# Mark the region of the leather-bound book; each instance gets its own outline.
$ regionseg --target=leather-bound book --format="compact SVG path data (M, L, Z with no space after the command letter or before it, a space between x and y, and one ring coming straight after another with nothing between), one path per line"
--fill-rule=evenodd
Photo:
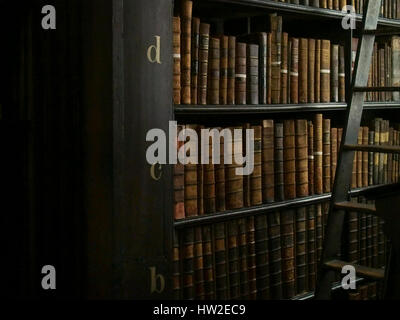
M368 172L369 162L368 164L369 158L369 153L367 152L363 152L362 155L362 187L366 187L369 185L368 180ZM362 144L364 145L368 145L369 141L369 128L367 127L362 127Z
M228 231L228 251L229 271L229 275L230 297L228 298L235 300L240 299L240 268L239 264L240 260L239 255L238 230L238 225L236 219L227 223Z
M316 204L318 205L315 205L316 212L315 217L316 215L316 247L317 259L317 263L319 263L321 259L322 255L323 237L323 223L322 208L321 204Z
M310 196L315 194L314 178L314 126L312 122L313 121L308 121L308 176L309 192Z
M366 235L366 264L368 267L372 267L373 261L373 222L372 215L366 215L367 234ZM365 202L367 202L367 204L373 204L373 201L370 200Z
M379 251L378 250L378 245L379 225L379 221L378 217L373 216L372 219L372 266L375 268L379 267L378 260Z
M368 155L368 185L371 186L374 184L374 154L373 152L369 152ZM368 143L370 145L374 145L375 132L373 130L369 130L369 134Z
M181 24L180 17L173 17L173 59L174 63L173 68L173 103L177 105L181 103Z
M282 56L281 61L282 59L281 68L281 85L280 83L281 90L280 97L281 101L279 101L283 104L287 104L288 102L288 90L287 86L288 80L288 71L289 73L288 64L288 33L282 33Z
M250 207L251 205L251 180L250 175L247 175L243 176L243 203L245 207ZM243 143L243 149L245 152L246 148L246 131L251 129L250 128L250 124L249 123L245 123L244 125L243 123L243 138L244 136Z
M308 135L307 120L296 120L295 131L295 140L296 152L295 156L296 160L296 197L304 197L309 195L308 170Z
M317 103L321 102L321 40L317 39L316 41L315 50L315 102Z
M328 4L327 2L328 9L333 9L333 0L327 0Z
M282 263L281 240L281 233L280 212L272 212L268 214L268 230L269 250L270 266L269 264L270 274L270 283L271 295L272 299L279 300L283 299L282 286Z
M354 152L354 155L352 167L351 187L353 189L357 188L357 154L358 156L357 152Z
M381 267L385 265L386 261L385 248L386 238L383 231L384 220L380 218L378 220L378 267Z
M320 8L326 8L324 9L328 8L328 2L327 4L328 0L320 0Z
M188 164L184 166L185 168L184 176L185 178L185 213L187 218L193 217L199 215L198 210L198 172L196 164ZM195 130L195 126L189 125L191 126L186 126L185 130L190 129ZM187 144L194 143L191 141L187 141L186 144L190 148Z
M263 203L269 203L274 202L275 194L274 159L274 120L263 120L262 137L262 185Z
M335 10L339 10L342 8L339 8L339 0L333 0L333 9Z
M287 200L296 198L296 159L295 130L295 120L284 120L284 148L283 152L284 166L284 184L285 198Z
M360 262L358 262L362 265L367 265L366 260L367 257L366 252L367 232L367 221L366 214L359 214L359 218L360 246L359 251L360 249ZM363 201L358 201L361 202Z
M209 51L209 55L208 68L209 66L208 74L207 97L207 103L213 105L219 105L220 79L220 39L216 38L211 38L210 41Z
M192 12L193 2L184 0L182 3L181 30L181 104L191 104L191 50L192 28Z
M295 296L296 292L296 283L295 274L296 270L295 265L295 234L294 230L295 216L295 210L286 210L281 213L281 229L282 251L282 275L283 297L285 299L289 299Z
M360 188L362 187L362 176L363 158L363 152L359 151L357 153L357 162L356 166L357 180L357 187ZM362 145L363 134L363 130L361 126L359 129L357 143L360 145Z
M315 226L316 228L315 206L311 205L306 208L307 212L307 228L306 226L307 234L307 252L308 274L308 289L312 291L315 290L316 284L317 267L316 262L317 255L316 250L316 233Z
M317 7L319 7L319 4L320 0L312 0L312 6Z
M387 173L388 157L388 153L384 153L383 156L384 161L383 162L383 175L382 182L383 184L387 184ZM384 140L383 145L386 146L388 145L389 141L389 121L385 120L383 121L384 129Z
M248 252L247 256L248 258L247 262L248 266L248 272L249 294L249 300L257 300L257 284L256 263L256 259L255 236L255 226L254 217L247 217L247 238Z
M214 267L213 258L214 254L212 232L210 225L206 225L202 227L203 251L203 257L204 265L203 267L204 273L205 300L210 300L215 299L215 288Z
M382 184L383 182L383 173L384 161L384 157L383 153L378 153L377 172L377 184ZM376 127L379 126L379 135L377 143L379 145L383 145L385 140L384 135L385 137L385 131L383 119L379 118L375 118L375 123ZM374 132L377 132L376 128Z
M393 168L393 154L388 154L388 158L387 173L387 183L390 184L394 182L392 178ZM391 126L389 129L389 140L388 144L391 146L395 145L394 144L394 130ZM368 158L367 159L368 161Z
M299 100L299 39L295 38L291 38L290 40L291 44L291 58L290 79L290 103L294 104L298 104Z
M310 103L314 103L315 101L315 50L316 40L314 39L308 39L308 77L307 75L308 82L307 86L308 92L308 102Z
M198 199L197 203L198 215L204 215L204 193L205 169L203 164L201 164L200 157L199 155L197 158L198 159L197 170L197 195ZM205 127L201 125L197 125L196 129L198 136L201 136L201 130ZM198 149L198 155L202 154L201 153L201 147L199 144Z
M377 300L377 284L376 282L372 282L368 284L368 294L369 300Z
M281 51L282 29L282 17L275 14L271 14L270 17L271 32L272 38L272 51L271 56L272 60L271 65L271 77L272 75L271 84L271 88L272 104L280 104L280 86L281 64Z
M337 142L337 138L338 132L337 128L331 128L331 188L333 188L334 183L336 174L338 157Z
M340 5L339 10L342 10L344 6L345 7L347 4L347 0L340 0Z
M307 103L308 101L308 39L304 38L300 38L299 43L299 103Z
M316 114L314 120L314 162L315 166L314 167L315 177L314 181L315 191L316 194L321 194L324 192L323 187L323 118L322 114Z
M212 154L213 150L213 144L212 146L213 141L210 136L209 143L209 164L203 164L204 176L204 187L203 191L204 199L203 203L204 207L204 214L211 214L216 212L216 174L215 167L216 167L213 163L213 158Z
M330 137L331 133L331 124L330 119L324 119L323 124L323 187L324 193L327 193L331 192L331 145L330 147L331 141Z
M198 87L198 105L207 105L207 94L208 72L208 61L209 51L210 29L210 25L205 23L200 23L200 32L199 55L199 64Z
M236 61L236 37L232 36L229 36L228 41L228 65L227 96L227 104L230 105L234 105L235 103L235 79L236 73L235 69Z
M339 72L338 76L339 82L339 90L338 88L339 94L339 102L345 102L346 100L346 88L345 81L346 77L345 72L345 55L344 46L339 46Z
M226 209L226 202L225 195L226 189L225 191L226 186L225 179L226 179L225 175L224 154L224 137L221 137L220 142L220 162L219 164L215 164L214 169L215 167L215 182L216 204L216 211L219 212L224 212ZM218 132L222 130L222 128L217 128Z
M193 16L192 25L192 29L191 52L191 105L198 105L198 85L199 63L199 57L200 35L200 19Z
M276 201L285 201L285 178L284 173L285 175L284 158L284 128L283 123L275 123L275 155L274 164L275 174L274 172L275 180L275 195Z
M232 141L230 142L225 141L225 143L232 143L232 155L227 155L232 157L232 165L225 165L225 175L226 195L225 193L226 201L226 205L228 210L239 209L244 206L243 199L243 193L244 189L243 184L243 176L236 174L236 169L241 167L241 165L238 165L235 160L235 153L242 155L242 151L243 147L241 137L235 140L234 135L234 129L243 129L241 128L228 128L232 133Z
M290 73L292 69L292 42L290 38L288 40L288 53L287 58L288 64L287 71L288 69L287 84L287 103L289 104L293 103L291 101L291 80Z
M391 73L392 79L392 86L400 86L400 37L398 36L393 36L392 39L392 75ZM393 102L394 101L399 101L400 99L400 93L395 91L392 95ZM397 4L399 12L400 14L400 1L398 1ZM400 16L397 17L399 20Z
M386 49L382 48L380 49L379 50L379 86L384 87L385 85L386 76L385 69L385 50ZM384 92L380 92L379 95L379 101L383 102L384 100L385 102L385 97L386 93Z
M203 248L202 231L202 227L195 227L194 230L194 271L195 293L195 300L205 300L205 290L204 271Z
M215 259L215 271L216 293L216 300L228 300L228 291L227 259L226 232L224 223L219 223L214 226L215 241L214 245Z
M184 164L178 163L174 165L174 216L175 220L185 219L185 169ZM183 146L183 142L177 141L177 151ZM178 134L183 130L183 126L178 126Z
M228 90L228 77L229 49L229 37L224 35L222 35L218 38L220 38L220 83L219 100L219 104L224 105L226 105L228 100L227 98Z
M194 270L194 228L186 228L183 233L183 258L182 256L183 262L183 298L186 300L195 300Z
M306 207L302 207L297 209L296 216L296 253L296 282L297 294L305 293L308 289L308 274L307 265L308 261L307 256L307 231L306 227L307 221L307 212Z
M255 206L263 204L263 199L262 176L262 132L263 130L261 126L252 126L250 130L254 130L254 170L250 177L250 198L251 206Z
M236 44L236 62L235 69L236 67L235 73L236 71L235 78L235 101L237 105L242 105L246 104L246 88L247 76L246 71L247 73L246 64L246 44L238 42Z
M257 287L257 296L258 300L266 300L270 299L270 281L269 258L268 235L268 223L266 215L259 215L255 217L255 239L256 261Z
M247 70L246 97L247 104L252 104L254 105L259 103L259 90L258 92L259 84L259 46L254 44L247 44L247 51L246 55L247 59L246 66Z
M321 40L321 67L320 71L321 77L320 82L321 80L321 101L322 103L326 103L330 102L330 74L331 66L330 61L331 49L331 45L329 40Z
M241 299L245 300L249 300L249 289L248 258L247 235L247 228L246 219L238 219L238 238L239 256L240 278L240 295Z
M348 225L349 234L348 237L348 246L347 250L348 250L347 256L348 261L352 264L357 264L359 261L359 225L358 227L359 220L359 216L357 212L349 212L347 213Z
M178 233L174 232L173 253L173 272L172 276L173 280L173 292L174 300L181 300L182 298L181 276L180 259L180 249Z
M331 79L330 85L331 89L331 102L339 102L339 45L332 45L331 48L331 71L330 75Z

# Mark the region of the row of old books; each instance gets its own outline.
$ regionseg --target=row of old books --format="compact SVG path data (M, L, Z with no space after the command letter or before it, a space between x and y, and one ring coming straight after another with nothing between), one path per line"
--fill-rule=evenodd
M276 2L285 2L295 4L308 5L321 8L343 11L342 10L347 4L348 0L273 0ZM394 19L400 19L400 0L382 0L380 16L385 18ZM363 14L364 10L366 6L366 0L352 0L350 3L358 14Z
M224 300L247 299L251 300L288 299L315 290L318 265L322 252L322 248L328 214L329 203L322 203L265 214L235 219L230 221L188 228L177 231L175 236L173 286L176 299L213 300ZM368 235L366 243L370 240L375 243L378 237L382 235L382 229L379 224L376 234ZM372 250L371 259L378 261L379 250ZM345 247L342 254L346 254L354 248L350 246Z
M345 102L345 64L344 47L327 40L289 37L288 33L282 31L282 18L276 14L269 15L270 28L269 32L262 32L238 36L210 35L210 24L203 23L197 18L192 18L192 1L183 1L181 17L173 17L173 45L174 51L173 92L174 104L195 105L237 105L282 104Z
M245 124L227 128L232 134L235 128L243 131L242 137L236 137L229 142L234 152L241 156L245 154L245 130L250 129L254 130L254 171L249 175L237 175L235 170L244 166L234 161L230 164L225 164L224 157L225 146L224 139L220 139L220 162L213 164L212 142L209 146L209 164L200 164L200 143L190 149L199 151L193 164L179 164L174 167L174 185L175 205L174 218L177 220L260 205L327 193L331 192L334 182L343 129L332 126L330 119L324 118L322 114L317 114L310 120L302 119L277 121L265 120L260 124ZM356 152L353 165L352 188L360 188L380 184L399 182L399 159L397 155L364 152ZM400 145L400 129L398 125L390 127L388 121L377 117L369 127L365 126L359 130L358 144L389 145ZM180 130L193 129L199 132L206 127L199 125L180 126ZM186 147L192 142L188 141Z
M365 283L363 284L358 288L348 293L348 299L352 301L367 300L380 300L381 298L379 293L380 293L382 285L382 283L374 282L368 282L370 283Z

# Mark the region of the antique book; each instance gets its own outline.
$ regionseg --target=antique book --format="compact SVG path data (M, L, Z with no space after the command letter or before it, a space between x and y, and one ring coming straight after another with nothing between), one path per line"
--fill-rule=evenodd
M316 41L315 50L315 102L317 103L321 102L321 40L317 39Z
M262 137L262 185L263 203L269 203L274 202L275 198L275 179L274 172L275 168L274 163L275 159L274 154L274 120L263 120Z
M280 86L281 64L281 51L282 29L282 17L275 14L270 14L270 26L272 38L271 59L272 59L271 64L271 96L273 104L280 104Z
M390 184L394 182L392 179L393 167L393 154L388 154L387 157L388 157L387 166L387 178L386 183ZM389 130L389 138L388 145L393 146L394 144L394 131L393 127L390 127ZM368 158L367 159L368 161Z
M346 81L345 68L345 55L344 46L339 46L339 75L338 73L339 79L339 102L345 102L346 100L346 84L345 86Z
M220 79L220 39L216 38L211 38L209 48L209 57L208 66L209 68L208 73L207 96L207 103L213 105L219 105Z
M291 104L291 80L290 73L292 69L292 65L291 67L292 61L292 42L290 38L288 40L287 59L287 68L288 72L287 79L287 90L286 88L287 94L287 103Z
M338 155L338 151L337 147L338 143L337 142L338 136L338 132L337 128L331 128L331 187L333 190L333 185L334 185L337 167Z
M284 173L285 175L284 164L284 128L282 123L275 123L275 147L274 160L275 192L275 201L285 201L285 191L284 189L285 185L284 180L285 182Z
M260 126L252 126L250 130L254 130L254 170L250 177L250 198L251 206L255 206L263 204L263 199L262 176L262 134L263 128Z
M172 287L173 292L174 300L181 300L182 298L181 282L180 253L180 249L179 238L177 232L174 232L173 245L173 264L172 279L173 279L172 283L173 289Z
M267 215L268 217L268 230L269 250L270 266L269 264L270 274L270 283L271 295L272 299L279 300L283 299L282 290L282 264L281 241L281 235L280 212L272 212Z
M317 7L319 7L319 4L320 0L312 0L312 6Z
M316 285L317 267L317 263L316 240L316 227L315 206L311 205L306 207L307 211L307 224L306 228L307 232L307 252L308 274L308 288L310 291L315 290Z
M243 203L244 207L250 207L251 205L251 182L250 175L247 175L243 176ZM249 130L250 130L250 125L249 123L245 123L244 125L243 123L243 137L245 137L246 131ZM243 139L243 150L246 150L246 139Z
M355 264L359 263L359 225L358 227L359 219L358 221L359 216L357 212L348 212L347 215L348 222L347 223L349 232L348 237L347 253L348 257L347 258L350 263ZM351 201L355 201L357 199L355 199Z
M333 2L333 9L336 10L341 10L341 8L339 8L339 0L335 0L331 1Z
M228 234L228 243L229 279L229 289L230 294L229 299L234 300L240 299L240 268L239 261L240 263L239 250L238 235L239 233L238 228L238 224L236 220L227 222Z
M317 204L316 206L315 204L315 215L316 229L315 227L316 233L316 250L317 256L316 254L317 259L317 263L319 263L322 256L323 236L323 223L322 208L321 204Z
M228 76L227 93L227 104L230 105L234 105L235 103L235 79L236 73L235 69L236 61L236 37L232 36L229 36L228 41L228 71L227 78Z
M374 184L374 152L369 152L368 155L368 185L371 186ZM369 130L369 135L368 144L370 145L374 145L375 133L373 130Z
M215 183L216 205L216 211L218 212L222 212L226 210L225 188L226 188L225 180L225 176L224 153L224 137L222 136L220 140L220 160L219 164L215 164L214 168L215 170ZM223 128L215 128L219 131L223 130L221 129Z
M376 153L375 163L376 169L375 167L376 173L375 172L376 177L376 184L382 184L383 182L383 175L384 157L383 153ZM384 125L383 119L379 118L375 118L375 133L377 133L380 135L376 138L375 143L379 145L383 145L384 143L385 130ZM379 127L379 130L377 130L377 127Z
M178 163L174 165L174 219L176 220L185 219L185 169L184 164ZM185 144L177 139L177 151ZM178 126L178 134L183 130L183 126Z
M308 39L304 38L300 38L299 43L299 103L307 103L308 101Z
M205 293L204 270L203 250L202 231L202 227L195 227L194 230L194 272L195 294L195 300L205 300Z
M297 295L308 291L308 271L307 266L308 262L307 255L307 218L307 212L306 207L301 207L296 210L296 242L296 281Z
M326 8L324 9L328 8L328 0L321 0L319 1L320 3L320 8Z
M192 25L192 29L191 52L191 105L198 105L198 85L199 63L199 57L200 35L200 19L193 16Z
M247 59L246 66L247 70L246 74L247 78L246 89L246 98L247 104L259 104L259 46L254 44L247 44L247 54L246 52Z
M308 170L308 135L307 120L296 120L295 127L295 145L296 149L295 156L296 160L295 164L296 176L296 197L304 197L309 195Z
M281 82L280 86L281 88L280 97L281 101L279 101L283 104L287 104L288 102L288 90L287 86L288 80L288 41L289 43L288 37L288 33L283 32L285 33L282 33L282 49L281 62L282 60L281 67Z
M216 212L216 172L215 167L216 167L213 163L213 154L212 156L213 148L213 141L211 137L209 139L209 163L203 165L204 183L203 189L203 193L204 201L203 199L204 213L207 214L211 214Z
M192 13L193 1L182 1L181 31L181 104L191 104L191 54L192 22Z
M229 291L228 286L227 254L226 247L227 249L226 240L226 229L224 223L217 223L214 227L215 240L214 244L215 260L215 272L216 294L216 300L227 300Z
M284 141L283 145L284 147L283 151L284 169L284 187L285 199L287 200L296 198L296 161L295 154L296 156L295 135L295 120L285 120L283 125L284 129Z
M387 173L388 157L388 153L384 153L383 156L383 172L382 183L385 184L387 183ZM383 140L383 145L387 146L389 142L389 121L385 120L383 120L384 131Z
M247 255L248 259L247 261L248 269L249 296L249 300L253 300L257 299L257 284L256 263L256 259L255 236L255 224L253 216L247 218L247 239L248 251Z
M372 255L373 253L372 262L372 266L376 268L379 267L378 259L379 253L378 246L379 226L379 221L378 217L374 216L372 218Z
M202 227L202 234L203 246L202 244L203 252L203 259L204 263L203 267L204 277L205 299L208 300L215 299L215 291L214 264L213 262L214 250L212 234L212 228L209 224Z
M184 174L185 184L184 194L185 198L185 213L187 218L199 215L198 210L198 172L196 164L188 164L184 166L185 170ZM187 129L195 130L197 126L189 125L183 130L189 130ZM186 146L193 148L193 146L188 145L193 143L195 143L191 141L187 141Z
M205 23L200 23L200 31L199 54L199 64L198 87L198 105L207 105L207 94L208 72L208 64L210 32L210 25Z
M228 58L229 44L229 40L228 36L221 35L220 38L220 83L219 100L219 104L224 105L226 105L228 100L227 93L228 95L228 64L229 56Z
M323 122L323 189L324 193L330 193L331 191L331 145L330 147L331 141L331 123L330 119L324 119Z
M235 100L236 104L241 105L246 104L246 84L247 80L246 67L246 44L238 42L236 44L236 49L235 80Z
M174 60L173 69L173 103L177 105L181 103L181 24L180 17L173 17L173 62Z
M291 38L290 40L291 44L291 61L290 66L291 64L290 73L290 103L293 104L298 104L299 102L299 39L295 38Z
M256 263L257 287L257 300L266 300L270 299L270 280L269 259L268 236L268 230L267 215L259 215L255 217L255 241Z
M351 187L353 189L357 188L357 154L358 156L357 152L354 152L354 155L352 167Z
M267 33L267 82L267 87L266 91L268 92L266 94L267 98L267 104L271 104L272 102L272 35L271 33Z
M400 86L400 37L398 36L393 36L392 39L392 70L392 86ZM400 93L395 91L392 95L393 102L394 101L399 101L400 99ZM398 5L398 9L400 12L400 2Z
M363 265L367 265L366 245L367 237L367 221L366 214L360 214L359 217L359 237L360 241L359 250L359 255L360 259L359 263ZM359 199L359 202L364 202L363 199Z
M315 181L314 185L316 194L321 194L324 192L323 185L323 118L322 114L317 114L314 118L314 174L315 172L314 181Z
M312 122L313 121L308 121L308 174L309 194L311 195L315 195L314 176L314 126Z
M331 64L330 66L331 45L329 40L321 40L321 67L320 71L321 77L320 75L321 87L321 102L325 103L330 102L330 80Z
M187 228L183 233L183 251L182 255L183 263L183 298L186 300L195 300L194 270L194 228Z
M238 239L239 255L240 277L240 295L241 299L246 300L249 298L249 282L248 259L247 235L247 228L246 219L238 219Z
M357 187L360 188L362 187L362 178L363 160L363 152L359 151L358 150L357 154L356 175L357 173ZM357 143L360 145L362 145L363 135L363 131L362 127L360 127L358 133Z
M339 102L339 45L332 45L331 48L331 72L330 76L331 98L331 102Z
M369 185L368 180L369 179L368 175L369 163L368 164L369 158L369 153L367 152L363 152L362 155L362 187L366 187ZM362 144L364 145L368 145L369 143L369 128L367 127L362 127Z
M201 147L199 144L198 149L197 158L198 162L197 167L197 199L198 197L197 205L198 215L204 215L204 193L205 169L203 164L201 164L200 157ZM198 135L199 137L201 134L201 130L205 128L204 127L203 125L199 125L195 127Z
M307 75L308 81L307 87L308 91L308 102L310 103L314 103L315 101L315 60L316 44L316 40L314 39L308 39L308 77Z
M295 235L294 228L295 210L288 210L281 212L281 223L282 257L282 275L283 299L289 299L295 296L296 292L296 283L295 274L296 270L295 265Z

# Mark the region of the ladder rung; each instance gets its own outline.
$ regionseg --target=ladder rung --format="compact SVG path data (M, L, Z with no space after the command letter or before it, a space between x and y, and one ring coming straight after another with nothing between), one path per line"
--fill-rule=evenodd
M371 205L346 201L345 202L341 202L335 203L335 208L338 209L342 210L359 212L369 214L373 214L375 215L377 211L375 205Z
M353 90L355 92L395 92L400 91L400 87L398 86L394 86L396 87L354 87Z
M385 153L389 153L400 154L400 147L393 146L389 146L369 145L344 145L344 149L347 150L355 151L372 152Z
M351 264L351 263L343 261L337 260L332 260L327 262L326 263L325 261L324 266L330 269L341 272L342 268L347 265L349 265L353 266L356 270L356 276L375 280L383 280L385 277L385 269L377 268L372 268L360 265Z

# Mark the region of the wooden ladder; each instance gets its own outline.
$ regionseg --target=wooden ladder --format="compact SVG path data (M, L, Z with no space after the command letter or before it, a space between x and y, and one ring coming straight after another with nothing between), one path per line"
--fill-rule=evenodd
M384 269L371 268L366 266L356 265L340 260L340 251L343 227L346 211L357 212L364 214L372 214L384 218L374 205L359 204L350 201L349 193L351 184L353 161L356 151L387 153L400 153L400 147L357 145L357 139L362 117L364 100L366 92L387 92L400 91L400 87L367 87L375 39L378 34L377 25L382 0L368 0L363 19L363 28L358 46L356 59L351 88L350 102L347 111L347 117L339 156L336 176L331 201L330 210L318 276L315 298L319 300L326 300L331 298L331 290L335 277L335 272L340 272L345 265L352 265L356 270L357 277L375 280L383 280L387 279L388 268Z

